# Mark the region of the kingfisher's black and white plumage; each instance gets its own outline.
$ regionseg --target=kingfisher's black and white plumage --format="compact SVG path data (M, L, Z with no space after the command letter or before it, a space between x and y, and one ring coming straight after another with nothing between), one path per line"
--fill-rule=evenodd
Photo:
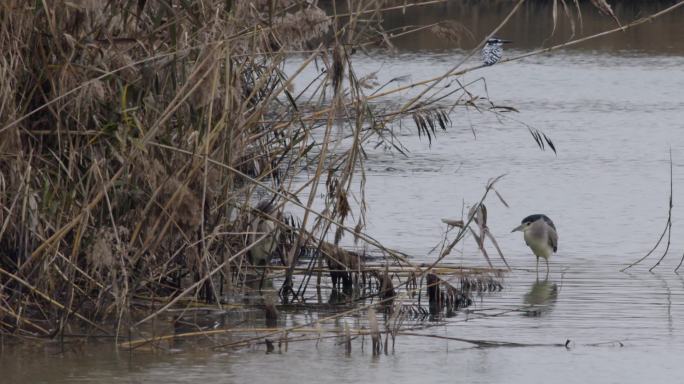
M482 50L482 59L485 65L489 66L494 64L500 60L503 54L503 44L510 43L510 41L497 38L489 38L486 43Z

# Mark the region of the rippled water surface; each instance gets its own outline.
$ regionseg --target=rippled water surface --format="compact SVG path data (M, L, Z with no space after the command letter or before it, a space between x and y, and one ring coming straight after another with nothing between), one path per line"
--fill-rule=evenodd
M464 76L463 83L485 76L489 95L496 104L514 107L522 112L505 115L544 131L554 142L559 153L539 150L524 124L473 110L455 110L451 129L438 133L431 146L418 136L409 121L400 132L400 139L410 152L408 157L379 148L368 152L366 197L369 207L368 233L386 245L409 253L417 261L433 261L436 255L427 253L443 236L442 217L461 217L462 208L478 200L488 179L506 173L498 188L510 209L494 198L488 199L489 225L514 269L506 278L503 292L484 296L474 306L425 333L443 336L531 344L538 346L478 348L457 341L411 336L398 336L394 353L373 357L366 339L364 350L356 339L350 356L334 341L291 343L285 353L265 354L263 347L228 353L186 350L175 353L116 353L106 348L86 348L84 353L30 355L2 353L0 382L99 382L316 383L411 382L527 383L532 382L675 382L682 378L681 358L684 347L684 277L672 273L684 251L684 211L679 209L684 182L684 60L682 42L675 39L660 52L636 49L599 49L563 51L499 65ZM360 76L377 71L379 83L408 74L407 82L438 76L451 68L463 53L458 50L403 50L394 55L378 54L356 57L356 70ZM558 253L553 257L548 281L536 282L534 260L519 233L509 233L525 215L544 212L555 221L560 237ZM656 252L646 264L623 274L618 270L643 255L654 245L667 221L670 148L674 162L674 197L672 251L654 274L646 271L663 252ZM482 264L471 240L455 251L448 261L453 263ZM549 305L538 313L521 312L520 307L535 300ZM306 323L308 316L289 314L287 324ZM380 103L401 103L413 93L402 93ZM524 44L507 51L507 55L524 53ZM483 95L483 86L472 90Z

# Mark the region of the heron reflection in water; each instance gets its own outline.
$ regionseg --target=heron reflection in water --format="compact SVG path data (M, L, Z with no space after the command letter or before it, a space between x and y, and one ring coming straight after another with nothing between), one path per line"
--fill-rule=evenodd
M547 279L543 280L544 281L537 280L532 284L529 290L524 297L524 302L527 306L523 309L526 316L537 317L549 313L553 308L557 299L558 293L558 288L557 284Z

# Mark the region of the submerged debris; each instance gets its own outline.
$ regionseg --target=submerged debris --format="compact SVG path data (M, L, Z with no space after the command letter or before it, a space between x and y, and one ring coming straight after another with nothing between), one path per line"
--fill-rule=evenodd
M449 315L460 308L468 307L472 304L472 300L469 295L470 290L460 290L456 288L436 275L431 273L429 273L426 278L430 312L431 314L435 314L445 309Z

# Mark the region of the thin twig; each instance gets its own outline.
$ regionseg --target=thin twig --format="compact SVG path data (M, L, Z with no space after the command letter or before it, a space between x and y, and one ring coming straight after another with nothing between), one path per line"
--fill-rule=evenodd
M648 270L651 271L663 260L669 249L670 243L670 238L672 223L673 194L673 173L672 154L670 148L670 191L668 201L669 201L668 212L668 218L664 229L655 245L651 248L647 254L634 262L623 268L619 271L623 272L632 267L639 264L651 255L659 245L667 232L668 238L667 245L665 251L661 257L656 264ZM675 268L675 273L677 270Z

